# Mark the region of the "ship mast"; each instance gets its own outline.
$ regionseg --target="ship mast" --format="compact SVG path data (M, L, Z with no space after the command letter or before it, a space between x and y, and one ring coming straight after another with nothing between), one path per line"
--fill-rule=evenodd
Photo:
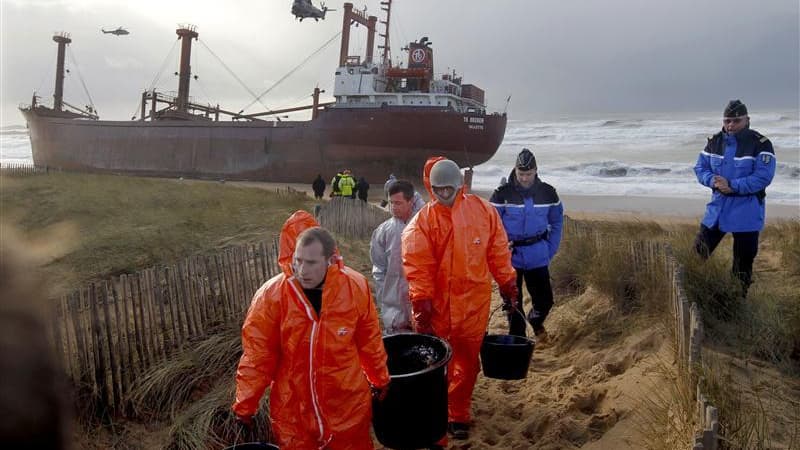
M190 64L191 56L191 44L192 38L197 39L198 35L196 31L196 27L192 25L187 25L175 30L181 41L181 51L178 95L176 103L176 109L181 112L187 112L189 101L189 91L191 75L191 68Z
M358 10L353 10L353 4L348 2L344 4L342 33L339 66L345 66L348 61L350 31L350 27L353 23L365 25L368 31L367 47L365 59L366 64L373 62L373 53L375 30L377 21L377 17L373 16L366 17L366 13Z
M72 42L69 36L66 32L62 32L53 36L52 40L58 43L57 64L54 97L54 102L53 109L56 111L62 111L63 107L63 96L64 74L64 66L66 45Z
M384 38L384 45L378 47L383 49L383 55L382 57L384 65L391 66L390 53L390 46L389 29L390 25L391 5L392 0L386 0L381 2L381 9L386 12L386 20L380 22L385 25L385 34L380 34L380 36Z

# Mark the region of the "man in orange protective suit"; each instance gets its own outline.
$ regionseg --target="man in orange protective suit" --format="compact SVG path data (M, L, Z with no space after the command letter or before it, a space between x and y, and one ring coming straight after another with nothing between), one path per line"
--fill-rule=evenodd
M511 264L511 256L505 231L495 208L486 201L474 195L465 193L462 174L455 162L436 156L425 163L424 182L433 200L424 206L405 228L402 235L403 264L409 285L409 294L415 327L418 332L432 334L446 339L453 348L453 356L448 366L448 432L454 439L467 439L469 430L471 397L479 369L479 353L482 340L487 328L492 289L491 276L497 281L506 308L514 308L517 297L516 273Z
M266 387L270 386L270 413L273 429L280 447L290 449L373 449L370 433L371 411L371 395L384 396L389 378L379 322L373 299L365 277L344 265L336 249L336 242L327 230L320 228L309 213L299 210L285 223L281 233L279 263L283 272L267 281L255 294L242 329L243 354L238 367L236 397L232 408L241 424L250 425Z

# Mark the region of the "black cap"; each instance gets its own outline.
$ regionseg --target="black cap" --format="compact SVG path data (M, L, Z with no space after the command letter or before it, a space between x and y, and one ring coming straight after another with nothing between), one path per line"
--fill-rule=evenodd
M529 170L536 169L537 167L535 158L532 152L528 149L524 148L519 154L516 161L515 167L522 170Z
M747 116L748 114L746 106L741 101L737 99L738 100L731 100L727 105L724 111L723 117L740 117Z

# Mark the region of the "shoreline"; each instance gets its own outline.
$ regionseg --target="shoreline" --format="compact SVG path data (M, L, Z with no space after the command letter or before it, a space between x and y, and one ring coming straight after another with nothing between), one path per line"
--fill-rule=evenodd
M559 195L564 205L564 214L575 219L637 221L651 221L699 224L705 210L706 200L671 197L624 196L602 195L569 195ZM778 221L800 221L800 207L795 205L778 204L770 203L767 198L766 215L767 223ZM263 182L227 182L235 185L266 189L284 188L288 186L314 197L310 184ZM368 198L371 203L379 203L383 195L383 184L371 184ZM488 200L491 195L491 190L478 189L472 192ZM427 191L417 188L424 198L428 198ZM326 186L326 200L331 187Z
M669 219L673 221L699 223L705 212L707 200L664 197L589 195L565 195L561 197L565 207L565 215L574 212L578 215L600 216L607 216L611 219L630 219L646 221ZM767 199L766 212L766 218L767 224L771 221L800 220L800 207L782 204L770 204Z

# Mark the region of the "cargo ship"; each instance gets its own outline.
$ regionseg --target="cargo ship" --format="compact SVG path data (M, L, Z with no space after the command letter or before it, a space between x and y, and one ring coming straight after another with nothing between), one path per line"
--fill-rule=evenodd
M291 182L310 182L320 173L328 179L340 169L348 169L376 184L390 175L419 177L425 160L432 155L444 155L464 167L472 167L492 158L504 138L507 120L505 113L487 113L483 89L464 82L453 73L434 76L432 44L425 37L407 45L407 66L391 65L389 34L392 0L380 2L386 17L384 21L353 8L353 3L344 3L340 56L335 72L334 101L320 104L320 89L314 89L312 105L250 114L193 103L190 97L192 39L199 37L195 26L181 26L176 30L181 48L177 96L151 90L142 93L138 119L123 121L101 120L92 108L79 109L63 101L64 52L71 39L65 32L52 36L58 47L53 107L43 106L34 93L31 104L20 107L29 128L33 159L35 166L79 171L119 173L152 176ZM351 26L361 24L368 34L365 56L348 55ZM281 120L279 115L310 108L311 120ZM385 25L378 56L373 51L378 23Z

